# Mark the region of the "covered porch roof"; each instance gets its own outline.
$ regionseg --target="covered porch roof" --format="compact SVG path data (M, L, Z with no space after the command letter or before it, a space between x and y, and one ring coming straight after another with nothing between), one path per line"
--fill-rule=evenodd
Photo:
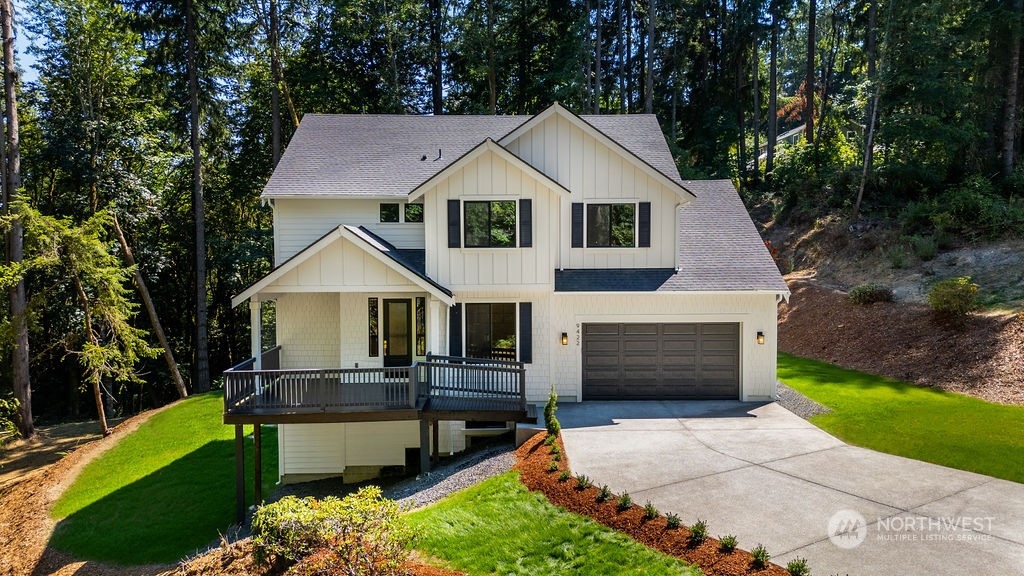
M237 306L250 299L261 295L291 292L342 291L369 291L392 290L403 287L415 287L430 294L450 307L454 302L452 291L426 276L422 251L412 250L400 250L362 226L340 225L309 245L232 299L232 306Z

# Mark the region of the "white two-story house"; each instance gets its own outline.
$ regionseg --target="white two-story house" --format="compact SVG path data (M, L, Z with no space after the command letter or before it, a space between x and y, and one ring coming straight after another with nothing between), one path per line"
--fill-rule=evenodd
M562 402L619 399L731 399L766 402L776 396L776 306L789 292L730 181L682 181L654 116L577 116L557 104L535 116L438 116L306 115L262 194L274 211L274 270L233 300L252 309L254 361L228 372L225 423L278 423L280 473L285 481L335 474L356 481L389 466L405 466L409 449L460 451L477 430L531 417L527 404L542 404L553 387ZM260 358L260 306L275 301L277 348Z

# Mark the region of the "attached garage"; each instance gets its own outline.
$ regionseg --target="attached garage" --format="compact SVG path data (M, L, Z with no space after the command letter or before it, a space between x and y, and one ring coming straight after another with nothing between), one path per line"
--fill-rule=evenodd
M582 391L584 400L659 399L738 399L740 395L739 324L733 323L584 323L582 327Z

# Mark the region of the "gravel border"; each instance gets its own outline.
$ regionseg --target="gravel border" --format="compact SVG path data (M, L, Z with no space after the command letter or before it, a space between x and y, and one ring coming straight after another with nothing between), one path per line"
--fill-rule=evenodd
M777 382L778 403L795 414L805 419L808 419L814 416L831 412L829 408L814 401L781 382Z
M396 500L404 508L417 508L436 502L451 494L489 478L511 470L516 461L511 443L502 443L467 455L414 478L403 480L385 489L384 496Z

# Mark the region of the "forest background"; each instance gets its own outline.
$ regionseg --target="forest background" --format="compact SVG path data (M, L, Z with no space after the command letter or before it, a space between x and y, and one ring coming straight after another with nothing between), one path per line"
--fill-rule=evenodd
M33 423L96 417L101 403L109 413L132 413L217 386L219 373L249 356L248 309L232 309L229 299L271 269L271 212L258 196L304 113L535 114L557 101L578 114L654 113L684 178L728 178L736 182L747 205L772 221L835 214L855 225L866 220L890 223L939 247L1024 234L1024 171L1020 167L1022 0L99 0L25 0L3 38L26 37L35 70L20 82L13 68L6 73L4 227L8 237L0 282L11 295L0 312L0 419L30 435ZM161 352L152 317L156 316L183 377L178 379ZM12 99L17 105L20 166L11 164ZM24 241L22 257L11 250L15 234ZM25 307L15 304L19 285L24 289ZM149 313L139 285L148 288Z

